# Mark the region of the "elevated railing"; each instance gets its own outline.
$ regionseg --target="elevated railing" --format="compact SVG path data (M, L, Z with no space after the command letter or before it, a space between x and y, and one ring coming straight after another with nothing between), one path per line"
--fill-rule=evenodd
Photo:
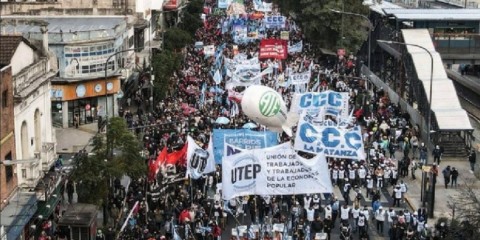
M459 34L455 33L436 33L432 35L432 41L435 43L436 51L442 54L475 54L475 55L479 54L480 59L480 34L462 33Z

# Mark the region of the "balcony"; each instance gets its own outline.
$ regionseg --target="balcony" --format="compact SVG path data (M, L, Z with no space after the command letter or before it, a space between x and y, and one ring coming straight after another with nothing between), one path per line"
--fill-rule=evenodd
M20 102L28 95L55 75L55 73L49 70L48 65L48 59L43 57L40 61L29 66L24 69L14 77L13 81L14 87L14 99L16 102Z

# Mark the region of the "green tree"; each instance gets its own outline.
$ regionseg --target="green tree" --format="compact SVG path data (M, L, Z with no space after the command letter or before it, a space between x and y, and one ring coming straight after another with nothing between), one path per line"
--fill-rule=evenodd
M174 72L180 69L182 58L181 54L166 50L156 55L152 58L152 63L154 71L153 74L155 75L154 90L155 102L164 98L167 96L169 91L174 84L171 78Z
M77 191L79 202L101 205L107 198L110 188L109 183L111 179L120 178L125 175L131 178L137 178L145 175L147 169L145 162L140 153L142 151L140 144L133 134L128 130L125 121L121 118L115 117L110 119L107 128L107 133L95 135L92 142L93 148L91 154L83 156L78 160L76 168L72 175L72 179L78 183Z
M348 51L355 52L359 49L368 36L368 22L359 17L331 12L330 9L334 9L346 12L351 12L364 15L368 14L368 7L362 5L362 1L352 0L344 0L340 1L328 0L324 1L312 0L300 0L296 1L284 0L274 0L279 6L284 15L293 17L297 24L301 26L307 40L311 43L314 49L322 48L331 49L344 48ZM343 32L342 29L342 14L343 16ZM342 31L344 39L342 42Z
M193 39L193 37L186 31L176 27L174 27L166 30L164 36L164 42L165 50L174 51L178 51L185 47L187 44L192 43Z
M192 37L196 35L195 34L198 28L202 27L203 24L201 20L197 15L199 15L195 13L193 14L186 12L183 15L181 23L179 24L179 28L183 29L184 30L189 33Z

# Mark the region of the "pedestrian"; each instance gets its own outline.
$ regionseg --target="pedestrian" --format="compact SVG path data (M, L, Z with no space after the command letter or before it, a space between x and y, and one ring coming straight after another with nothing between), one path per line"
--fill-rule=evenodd
M385 211L384 211L382 206L380 206L378 210L375 212L376 226L377 232L381 235L383 235L384 226L385 216Z
M475 171L476 155L476 150L472 148L470 151L468 158L470 165L470 171L473 173Z
M408 185L402 180L401 180L399 185L402 193L402 197L401 199L403 204L405 197L405 195L408 190Z
M412 180L416 180L415 172L418 166L417 167L417 163L415 159L416 158L413 158L410 165L412 166L410 166L411 170L411 174Z
M454 167L452 167L451 174L451 187L455 187L453 186L457 187L457 179L459 174L458 170Z
M442 151L439 145L436 145L435 149L432 151L433 159L434 157L434 162L436 162L438 166L439 165L440 165L442 155Z
M400 202L402 198L402 193L400 185L396 185L393 190L392 196L394 200L392 206L400 207Z
M451 171L451 167L449 166L447 166L442 172L444 178L444 182L445 188L448 188L448 184L450 183Z
M426 148L425 143L422 142L419 148L419 159L420 167L421 167L426 163L428 155L427 152L428 154L427 146Z

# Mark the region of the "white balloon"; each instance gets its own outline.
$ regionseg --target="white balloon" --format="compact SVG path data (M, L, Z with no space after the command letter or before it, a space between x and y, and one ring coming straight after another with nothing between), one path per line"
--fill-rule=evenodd
M252 85L245 90L241 103L243 112L252 120L258 123L266 126L273 131L282 133L284 131L287 135L292 136L291 128L287 126L287 110L286 105L281 95L273 89L265 86L257 85Z

